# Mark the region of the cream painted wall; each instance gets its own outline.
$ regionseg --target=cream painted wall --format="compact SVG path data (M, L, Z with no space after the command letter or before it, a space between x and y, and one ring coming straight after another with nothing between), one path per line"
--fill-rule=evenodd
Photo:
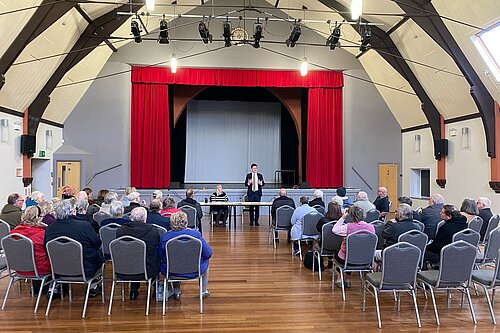
M492 200L492 210L500 213L500 195L493 192L488 184L490 177L490 161L486 153L486 143L481 120L478 118L470 120L445 125L446 137L449 141L449 154L446 161L446 189L441 189L435 182L437 174L437 164L433 154L433 143L430 129L426 129L405 133L403 135L403 194L408 195L410 191L410 168L430 168L431 176L431 194L441 193L447 202L459 207L464 198L476 198L480 196L486 196ZM470 148L462 148L462 128L469 128L470 138ZM421 153L415 152L415 138L417 134L421 135ZM414 199L414 207L427 206L427 200ZM456 136L451 136L450 129L456 129Z

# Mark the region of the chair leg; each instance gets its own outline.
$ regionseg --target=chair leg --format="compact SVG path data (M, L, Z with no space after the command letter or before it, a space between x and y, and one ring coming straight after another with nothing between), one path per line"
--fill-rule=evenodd
M377 289L373 286L374 293L376 305L376 310L378 323L378 327L381 328L382 328L381 319L380 313L379 302L378 296Z
M69 285L69 289L68 293L69 297L69 301L71 304L72 300L72 287L70 283Z
M493 324L496 325L496 321L494 313L492 304L490 299L489 294L485 285L482 285L487 300L490 313Z
M491 301L492 305L493 308L494 306L495 293L496 289L494 288L493 288Z
M108 316L112 315L111 314L113 299L114 294L115 286L116 283L114 279L113 280L111 289L110 298L108 312Z
M168 291L167 288L167 282L168 278L165 276L163 283L163 291L162 308L162 315L164 316L166 312L166 295Z
M45 315L48 316L50 309L53 297L54 291L56 285L56 281L53 281L50 288L51 291Z
M200 276L199 281L199 285L200 295L199 293L200 301L200 314L203 314L203 288L202 279Z
M299 255L301 262L303 259L301 247L301 242L299 239L298 243L299 249Z
M91 282L88 282L87 284L87 288L85 298L83 311L82 316L82 318L84 318L86 317L86 313L88 302L91 286Z
M321 255L318 253L314 251L315 252L312 252L317 254L318 261L317 259L318 263L318 270L319 278L320 282L322 280L321 263Z
M418 308L416 294L416 292L413 288L412 290L412 296L415 309L415 311L417 322L419 329L421 326L421 322Z
M365 312L366 300L366 283L364 282L362 282L362 311Z
M124 283L121 283L121 295L122 301L123 303L125 298L124 295Z
M149 314L150 305L151 291L151 279L149 279L148 282L148 289L146 310L146 316L150 315Z
M440 326L440 323L438 313L437 307L435 299L434 291L432 287L430 287L430 291L433 304L435 314L436 322L437 325Z
M40 288L38 294L37 300L35 305L34 314L36 314L39 306L40 301L43 288L44 287L47 276L46 276L42 278Z
M401 293L399 292L397 292L397 311L400 312L400 299Z
M468 288L465 288L465 290L467 297L470 309L471 314L473 321L474 324L477 325L477 322L475 314L473 307L473 306L470 295Z
M104 283L104 274L101 279L101 292L102 304L105 304L105 298Z
M0 309L4 310L8 296L10 292L11 287L14 281L14 277L10 277L10 278L6 293L4 297L4 302L3 300L2 308Z
M451 294L449 288L447 291L447 307L449 308L451 305Z
M344 283L343 270L340 270L341 287L342 289L342 298L344 302L346 301L345 288Z

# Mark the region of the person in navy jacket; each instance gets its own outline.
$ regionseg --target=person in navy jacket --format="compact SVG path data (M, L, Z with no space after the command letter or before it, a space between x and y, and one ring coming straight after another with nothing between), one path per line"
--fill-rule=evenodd
M249 202L260 202L262 195L262 188L265 184L262 174L257 173L257 164L253 163L251 166L251 172L246 175L245 184L247 188L247 196ZM259 226L259 219L260 207L256 206L249 206L250 226L254 225Z

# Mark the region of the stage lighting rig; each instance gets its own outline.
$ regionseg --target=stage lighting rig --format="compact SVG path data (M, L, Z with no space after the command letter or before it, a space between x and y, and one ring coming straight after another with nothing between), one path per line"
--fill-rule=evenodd
M339 45L339 41L341 34L340 26L336 26L326 41L326 45L327 47L329 46L331 50L333 50Z
M164 19L162 19L159 24L159 30L158 43L163 44L169 44L169 39L168 24L166 20Z
M365 52L366 51L371 40L371 29L366 25L361 27L360 28L360 33L362 37L361 44L359 48L359 49L361 52Z
M198 28L200 36L201 37L204 44L212 43L213 37L210 33L210 32L206 25L203 21L201 21Z
M224 23L223 21L223 35L225 43L225 47L229 47L232 45L231 42L232 35L231 30L231 24L229 21L225 21Z
M256 48L260 48L260 40L263 38L262 33L263 29L262 24L261 24L257 22L255 25L253 39L254 37L254 42L253 47Z
M141 35L141 31L139 27L139 23L135 20L132 20L131 23L131 33L132 33L134 37L134 41L137 43L141 43L142 41Z
M285 41L287 47L294 47L299 39L301 34L301 30L300 26L296 23L297 24L294 24L292 31L289 38Z

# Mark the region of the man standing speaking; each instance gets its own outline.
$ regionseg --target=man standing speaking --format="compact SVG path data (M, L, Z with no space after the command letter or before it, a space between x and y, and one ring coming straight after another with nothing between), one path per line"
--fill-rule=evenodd
M247 186L247 196L249 202L260 202L262 195L262 187L265 185L262 174L257 173L257 164L253 163L251 166L251 172L246 175L245 186ZM259 226L259 218L260 206L249 206L250 226L254 225Z

